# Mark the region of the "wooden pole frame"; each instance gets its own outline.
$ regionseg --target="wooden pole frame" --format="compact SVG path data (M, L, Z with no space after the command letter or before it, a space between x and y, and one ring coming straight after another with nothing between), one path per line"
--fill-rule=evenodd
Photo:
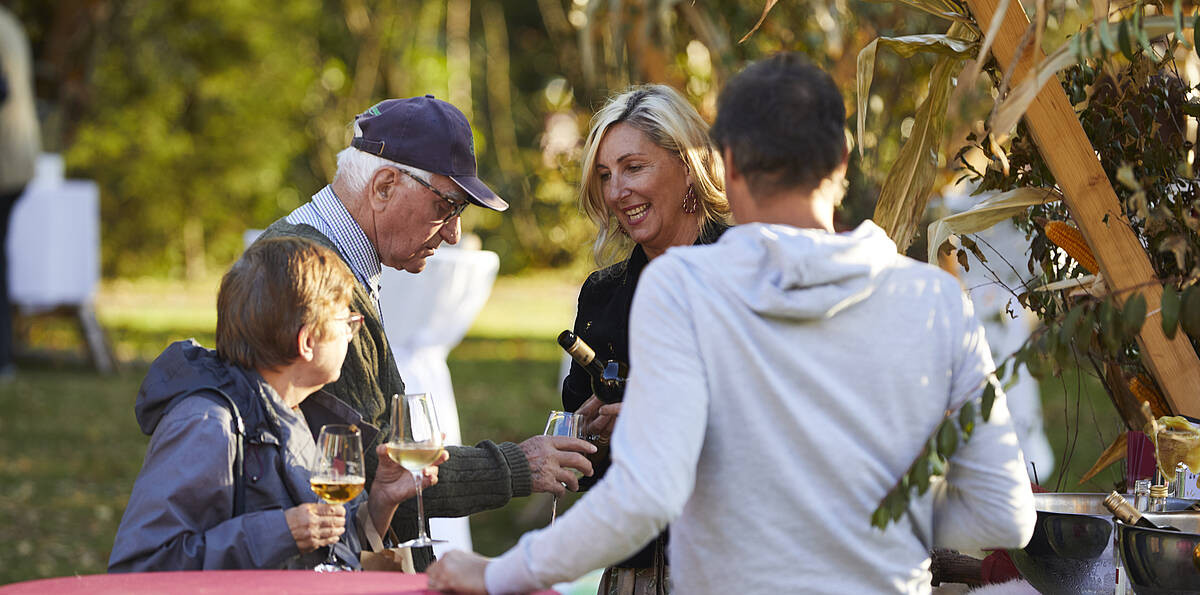
M1132 230L1116 195L1061 85L1054 79L1042 88L1023 117L1064 196L1067 206L1096 257L1108 287L1121 303L1138 291L1144 296L1149 310L1156 312L1147 317L1138 338L1144 362L1159 384L1173 413L1200 417L1200 362L1185 333L1177 332L1174 339L1167 339L1162 330L1161 315L1158 311L1163 286L1156 276L1143 247ZM990 51L1006 71L1011 67L1030 23L1019 0L1011 0ZM1013 72L1011 88L1015 88L1033 66L1044 58L1044 52L1030 43L1022 52ZM986 31L996 14L1000 0L966 0L981 29Z

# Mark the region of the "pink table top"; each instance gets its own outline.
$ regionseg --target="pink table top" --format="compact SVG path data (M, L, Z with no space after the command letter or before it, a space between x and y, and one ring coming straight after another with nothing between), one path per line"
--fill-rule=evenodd
M315 593L348 594L426 595L439 592L427 589L427 575L386 572L349 572L325 574L303 571L263 570L244 570L240 571L211 571L173 572L75 576L29 581L0 587L0 593L7 595L27 594L34 595L85 593L102 595L109 594L211 593L215 595L296 593L306 595ZM542 592L551 595L555 592Z

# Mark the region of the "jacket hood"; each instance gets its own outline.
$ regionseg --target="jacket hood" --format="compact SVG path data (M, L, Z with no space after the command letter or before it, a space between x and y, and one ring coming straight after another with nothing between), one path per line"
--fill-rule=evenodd
M828 318L872 295L887 276L889 268L900 256L894 243L880 227L867 220L853 231L838 234L775 224L748 224L736 226L724 234L719 242L722 258L711 258L701 249L684 256L695 266L706 270L704 274L727 280L717 285L732 292L752 310L764 316L799 320Z
M152 364L139 390L135 406L135 415L141 430L149 436L173 406L199 388L213 386L221 389L235 398L240 394L253 394L257 392L250 379L245 375L231 372L232 367L219 360L215 351L202 347L192 339L172 343ZM249 413L239 402L244 418Z

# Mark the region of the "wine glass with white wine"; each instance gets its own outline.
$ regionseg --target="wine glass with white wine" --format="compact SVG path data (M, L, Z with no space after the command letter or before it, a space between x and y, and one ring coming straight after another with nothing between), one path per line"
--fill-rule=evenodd
M583 417L571 412L552 410L549 414L543 435L550 436L564 436L581 439L583 431ZM557 495L553 495L551 525L556 521ZM582 472L572 469L577 478L582 477Z
M364 463L360 430L355 425L329 424L322 427L318 436L317 445L320 455L319 467L310 477L310 484L314 493L326 503L335 504L343 504L352 500L363 491L365 483ZM339 562L334 554L334 545L331 543L326 561L314 568L318 572L332 572L352 570L352 568Z
M443 448L443 436L437 420L432 397L426 393L393 395L393 405L391 417L391 434L386 446L389 457L412 474L416 489L419 533L416 538L398 545L400 547L425 547L446 541L429 538L426 530L422 496L423 471L437 460Z

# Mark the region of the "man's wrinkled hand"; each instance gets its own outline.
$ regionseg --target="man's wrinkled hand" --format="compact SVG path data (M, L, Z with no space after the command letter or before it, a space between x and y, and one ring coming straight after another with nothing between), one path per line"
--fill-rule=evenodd
M307 553L338 541L345 529L345 509L341 504L305 503L285 511L285 517L290 531L301 553Z
M533 492L547 492L562 496L567 489L578 491L578 481L572 469L577 470L586 476L591 476L593 472L592 465L584 455L596 452L596 446L583 440L564 436L535 436L524 441L519 445L529 462Z
M490 560L477 554L455 550L448 553L430 566L426 571L428 578L428 585L431 589L449 592L477 595L486 595L486 568Z

